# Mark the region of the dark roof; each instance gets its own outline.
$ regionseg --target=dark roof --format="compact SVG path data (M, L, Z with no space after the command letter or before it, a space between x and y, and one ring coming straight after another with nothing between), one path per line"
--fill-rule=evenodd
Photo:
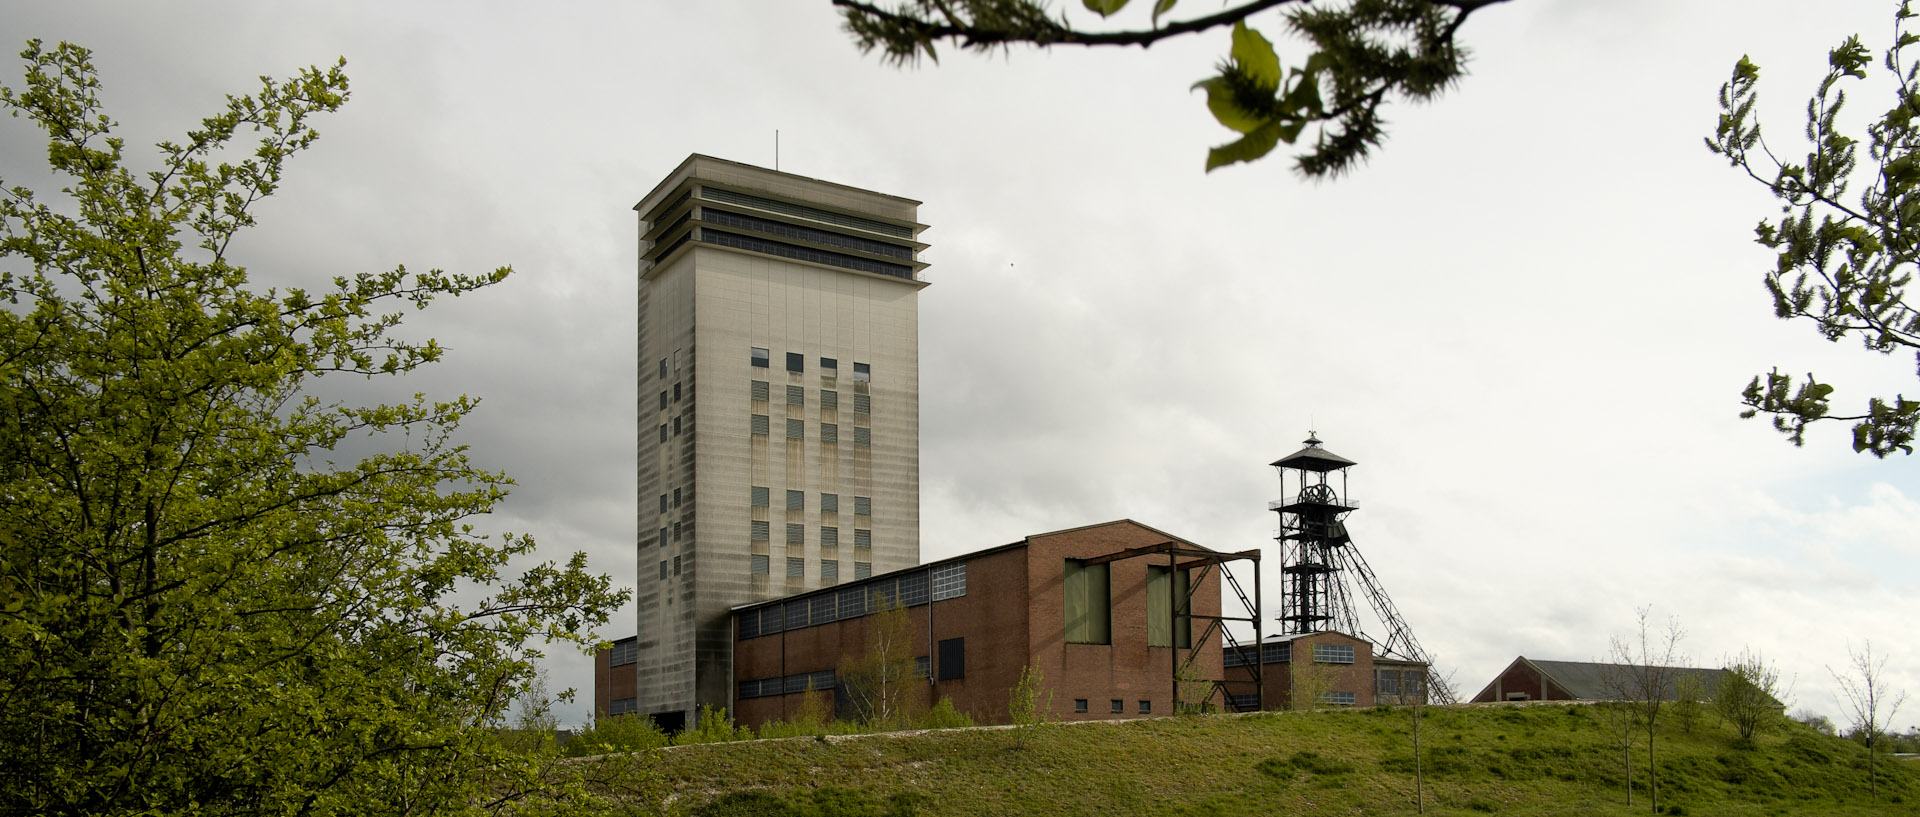
M1634 666L1608 663L1534 660L1520 656L1514 663L1526 662L1577 699L1601 701L1621 699L1617 682L1610 682L1613 677L1619 677L1638 668ZM1677 698L1677 682L1682 676L1691 676L1699 681L1702 698L1712 698L1724 669L1673 667L1663 667L1667 676L1662 694L1663 699L1670 700ZM1485 694L1493 687L1491 681L1481 694Z
M1358 464L1353 461L1335 454L1322 448L1320 439L1310 434L1309 438L1304 441L1305 447L1272 463L1273 466L1319 472L1342 469Z

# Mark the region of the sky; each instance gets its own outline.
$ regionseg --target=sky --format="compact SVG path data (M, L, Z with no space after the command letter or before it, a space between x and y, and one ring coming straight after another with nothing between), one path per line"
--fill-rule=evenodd
M1915 459L1852 454L1846 427L1820 427L1797 449L1761 420L1740 420L1740 389L1772 366L1836 383L1840 407L1913 387L1913 362L1822 341L1810 325L1777 320L1760 280L1774 259L1752 241L1754 223L1779 212L1767 191L1706 150L1719 88L1742 53L1762 66L1760 117L1775 149L1792 154L1828 50L1853 33L1877 50L1891 41L1891 0L1516 0L1475 13L1459 37L1474 53L1469 76L1433 104L1389 106L1389 140L1368 163L1336 182L1301 181L1283 157L1204 173L1206 148L1231 140L1191 89L1227 51L1224 30L1137 49L943 53L940 62L898 69L855 49L827 0L663 2L7 3L0 31L94 48L105 100L137 165L258 80L345 58L353 93L231 253L263 287L392 268L517 271L505 284L410 315L402 332L447 346L446 360L399 383L400 391L483 399L460 433L481 466L507 470L519 483L484 528L534 534L546 560L582 551L621 587L635 582L637 201L691 152L769 166L791 172L920 200L930 287L920 292L922 557L940 559L1043 532L1127 517L1218 550L1268 549L1267 596L1278 597L1274 462L1312 432L1351 460L1349 532L1407 621L1460 693L1470 696L1515 658L1601 660L1643 606L1685 628L1681 650L1700 667L1752 649L1779 666L1795 707L1846 720L1832 674L1870 639L1894 687L1920 692L1920 487ZM44 142L20 120L0 121L0 179L45 188ZM556 648L546 661L551 686L581 690L560 719L584 722L591 704L591 658ZM1305 53L1270 12L1254 21L1296 65ZM1884 81L1860 84L1853 114L1890 105ZM631 635L631 605L601 635ZM1893 720L1897 730L1920 723L1918 703Z

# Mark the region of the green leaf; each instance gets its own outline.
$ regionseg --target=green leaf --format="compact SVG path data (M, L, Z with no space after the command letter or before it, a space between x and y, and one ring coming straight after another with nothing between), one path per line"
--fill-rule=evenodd
M1126 6L1129 0L1082 0L1086 8L1103 16L1109 16L1119 11Z
M1153 18L1156 24L1161 16L1167 12L1172 10L1176 4L1178 0L1158 0L1153 11Z
M1239 162L1250 162L1264 157L1281 141L1292 143L1304 125L1303 121L1272 120L1234 142L1210 149L1206 166L1208 172L1220 167Z
M1222 75L1197 82L1191 87L1206 89L1208 97L1208 108L1220 124L1241 133L1248 133L1260 127L1266 121L1237 104L1229 81Z
M1251 79L1260 85L1279 90L1283 76L1278 58L1270 42L1258 32L1246 26L1243 20L1235 24L1232 35L1231 57Z

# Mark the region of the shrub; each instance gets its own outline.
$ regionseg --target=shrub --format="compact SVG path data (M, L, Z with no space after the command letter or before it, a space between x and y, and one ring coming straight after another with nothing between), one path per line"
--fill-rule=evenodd
M672 741L673 745L685 745L728 742L753 739L753 732L748 728L735 726L724 708L716 708L703 706L699 711L695 727L673 737Z
M592 755L644 751L668 745L668 737L648 716L622 715L602 718L594 722L592 726L574 735L565 745L564 752L567 756L578 757Z
M974 723L970 716L957 710L949 697L942 696L936 704L922 719L922 728L931 729L941 729L971 727Z

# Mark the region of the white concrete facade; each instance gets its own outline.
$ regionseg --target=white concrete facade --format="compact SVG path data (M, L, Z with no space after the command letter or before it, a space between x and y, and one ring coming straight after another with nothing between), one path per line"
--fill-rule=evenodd
M729 706L732 698L730 608L918 564L919 554L917 293L920 289L917 202L697 155L689 158L640 203L639 486L637 711L672 725L704 705Z

